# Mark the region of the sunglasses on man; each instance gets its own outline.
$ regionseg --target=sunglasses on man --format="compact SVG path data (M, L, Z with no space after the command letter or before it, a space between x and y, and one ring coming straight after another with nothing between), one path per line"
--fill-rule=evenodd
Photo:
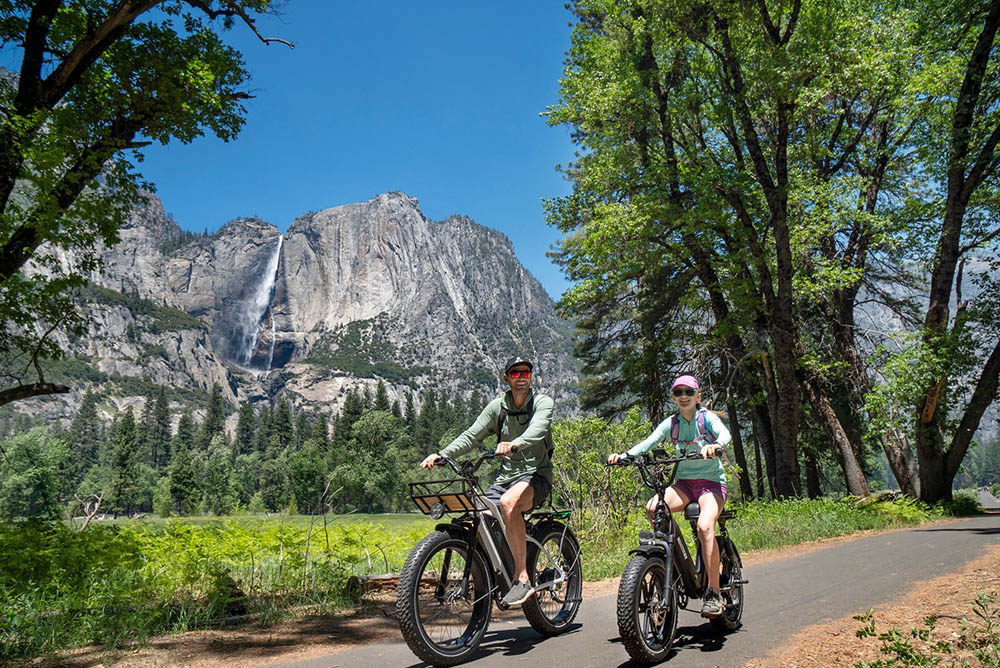
M673 397L686 396L691 397L696 396L697 390L690 388L676 388L672 390Z
M509 376L513 379L522 378L530 378L533 373L529 370L515 370L509 372Z

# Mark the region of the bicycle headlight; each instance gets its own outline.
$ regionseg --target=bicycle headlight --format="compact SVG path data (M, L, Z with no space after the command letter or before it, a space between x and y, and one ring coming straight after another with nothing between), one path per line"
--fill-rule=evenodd
M440 519L444 516L445 512L444 506L440 503L434 503L430 509L430 514L433 519Z

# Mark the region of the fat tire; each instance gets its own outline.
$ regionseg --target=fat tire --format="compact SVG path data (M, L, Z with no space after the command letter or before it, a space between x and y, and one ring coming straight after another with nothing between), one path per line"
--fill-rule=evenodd
M491 590L490 573L486 566L482 552L476 548L472 555L472 572L474 577L478 569L484 591L477 592L479 610L473 611L473 619L478 625L472 629L473 639L461 652L450 652L443 650L426 635L418 615L417 604L421 574L429 561L439 551L449 547L468 558L466 539L453 536L444 531L435 531L423 538L411 551L404 564L398 580L396 610L401 632L405 641L414 654L424 661L435 666L451 666L465 661L477 652L483 636L489 625L492 611L491 597L485 593Z
M658 556L650 557L642 554L633 556L626 567L620 582L617 603L617 616L619 632L626 650L632 659L644 665L656 664L666 659L670 652L676 634L678 611L677 591L675 587L670 587L664 595L669 597L670 605L668 611L669 618L667 622L669 628L663 645L657 648L651 647L646 641L642 623L643 614L639 609L640 587L647 574L653 571L653 577L662 579L665 566L664 560Z
M568 629L578 613L582 591L582 568L579 545L573 533L562 524L557 522L550 522L539 527L533 537L544 546L546 541L554 537L557 541L563 539L561 559L564 564L572 566L568 575L569 579L565 592L566 601L554 619L548 617L539 602L539 597L547 595L545 591L537 593L522 604L523 614L533 629L544 636L549 637L562 633ZM537 563L541 552L533 543L529 543L526 561L527 568L533 586L538 584L534 579Z
M744 587L742 583L733 584L742 580L741 560L735 546L728 537L720 541L722 569L720 580L720 585L733 587L731 591L722 593L722 599L724 607L722 616L710 619L711 624L715 630L721 633L731 633L740 628L744 602Z

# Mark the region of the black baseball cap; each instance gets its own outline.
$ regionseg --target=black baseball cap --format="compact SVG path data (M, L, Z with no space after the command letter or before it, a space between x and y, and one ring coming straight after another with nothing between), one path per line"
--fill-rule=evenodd
M521 356L515 356L508 359L504 367L504 374L506 375L512 367L520 365L526 365L530 370L533 369L533 365L531 361Z

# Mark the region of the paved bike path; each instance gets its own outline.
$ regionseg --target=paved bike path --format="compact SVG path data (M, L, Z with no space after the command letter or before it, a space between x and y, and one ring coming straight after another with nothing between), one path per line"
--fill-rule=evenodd
M753 658L765 656L771 648L805 627L856 614L900 596L916 582L961 569L987 545L1000 543L1000 514L860 538L822 548L806 554L777 559L746 567L746 605L741 630L727 636L716 635L709 624L694 613L681 611L675 652L666 664L688 668L716 667L736 668ZM464 665L479 668L526 665L566 668L634 667L622 645L617 630L614 595L584 600L573 630L555 638L541 639L521 617L493 621L486 634L479 655ZM397 642L365 645L311 660L274 665L281 668L413 668L426 666L414 656L400 638Z

